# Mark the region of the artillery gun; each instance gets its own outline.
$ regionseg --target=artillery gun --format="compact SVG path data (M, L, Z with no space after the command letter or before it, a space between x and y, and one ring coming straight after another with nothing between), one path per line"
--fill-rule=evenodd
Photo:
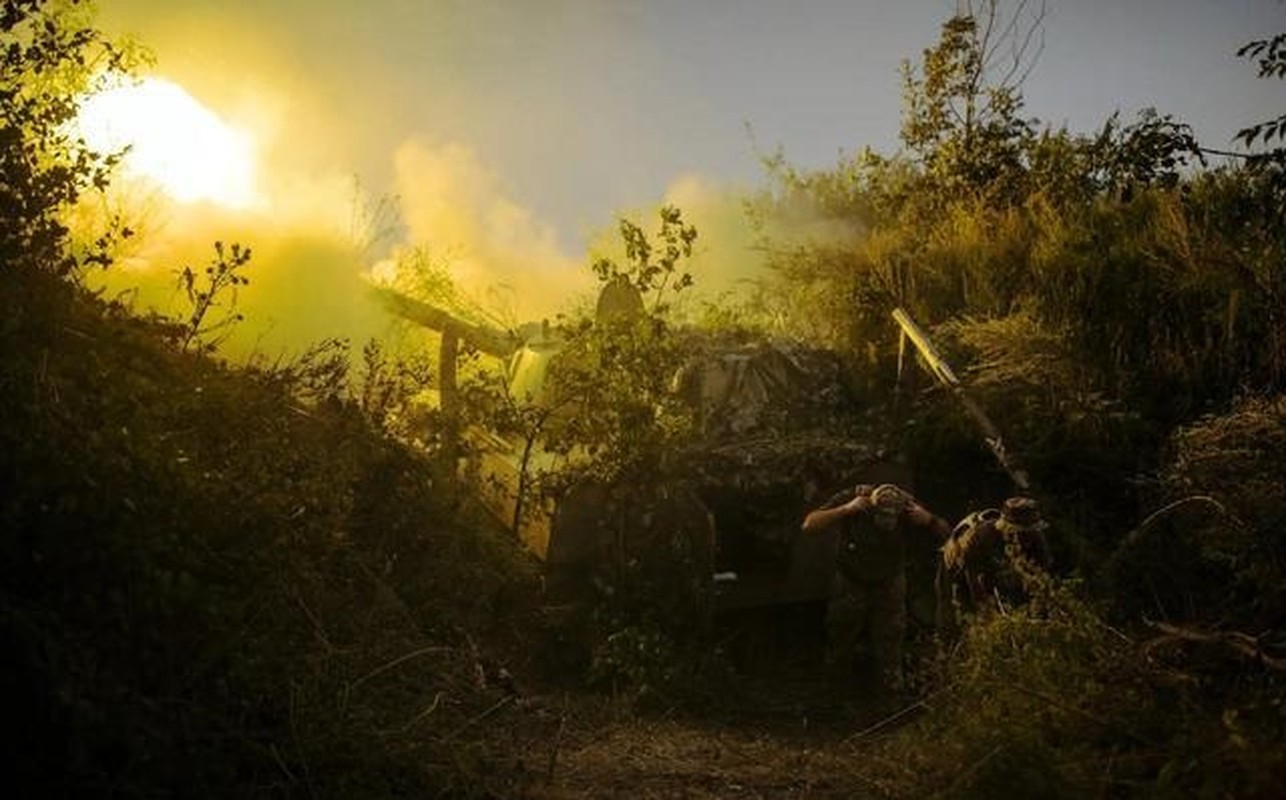
M801 537L798 529L805 513L838 488L860 482L910 484L910 468L883 445L888 426L862 415L836 353L791 342L688 332L686 361L673 380L673 389L694 413L698 432L671 461L673 476L648 496L630 497L632 530L614 529L603 510L612 493L588 480L525 510L524 485L534 471L558 468L560 457L535 442L516 441L494 431L470 430L471 451L461 459L488 510L543 563L547 600L553 604L581 599L606 565L628 561L650 565L650 574L715 611L821 600L828 595L836 546L834 533ZM461 342L502 361L511 395L539 397L563 346L544 324L524 325L522 334L467 322L433 305L382 288L381 299L394 314L441 333L439 379L441 406L448 425L459 416L456 368ZM599 298L598 315L627 312L638 299L610 283Z

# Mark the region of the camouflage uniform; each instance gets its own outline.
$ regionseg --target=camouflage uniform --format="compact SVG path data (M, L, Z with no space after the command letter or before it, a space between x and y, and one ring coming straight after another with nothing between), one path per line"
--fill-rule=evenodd
M896 689L900 684L903 646L907 625L907 561L910 554L925 549L924 542L929 542L928 549L936 551L938 544L938 526L945 530L945 524L936 518L930 524L918 524L907 516L909 497L890 486L900 497L891 507L897 523L885 529L876 524L877 507L844 519L839 538L836 568L826 619L828 642L827 660L833 670L851 675L864 644L869 647L870 665L879 690ZM839 492L822 505L822 509L837 508L851 502L864 487ZM871 494L876 498L887 487L881 487Z
M1002 509L989 509L971 514L958 524L944 548L939 578L939 627L949 635L955 633L957 612L975 613L998 604L1012 606L1026 602L1027 596L1022 573L1033 568L1048 571L1052 565L1046 534L1048 525L1041 517L1036 501L1024 496L1007 499Z

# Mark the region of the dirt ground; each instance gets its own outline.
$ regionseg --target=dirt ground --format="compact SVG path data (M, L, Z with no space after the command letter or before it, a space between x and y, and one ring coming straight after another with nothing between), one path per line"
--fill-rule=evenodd
M768 636L762 630L744 640L738 653L737 702L703 713L643 711L605 695L566 691L519 699L513 713L526 720L511 729L513 753L525 778L524 796L538 800L581 798L851 798L891 796L888 788L865 773L878 753L878 742L921 712L924 706L913 697L878 704L821 670L821 638L806 614L767 620ZM890 769L868 770L887 777Z
M549 719L545 734L517 743L527 783L524 796L541 800L613 797L648 798L821 798L888 797L878 781L862 773L862 753L919 712L919 704L885 710L825 707L749 711L736 717L703 718L655 717L613 711L609 704L581 699L567 700L563 707L545 709Z

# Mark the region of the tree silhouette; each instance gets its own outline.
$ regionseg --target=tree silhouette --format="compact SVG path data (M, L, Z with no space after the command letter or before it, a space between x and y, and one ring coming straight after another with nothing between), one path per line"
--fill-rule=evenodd
M1286 178L1282 175L1286 167L1286 113L1274 118L1260 122L1238 131L1234 138L1249 148L1258 142L1266 148L1275 140L1277 146L1251 156L1246 163L1254 170L1270 170L1275 176L1274 183L1280 188L1286 188ZM1286 33L1280 33L1272 37L1249 42L1236 51L1239 57L1257 59L1259 78L1286 78Z
M0 175L0 260L10 269L36 269L66 276L89 264L108 265L111 240L130 235L129 229L114 225L94 243L89 252L79 256L65 246L69 232L58 212L74 204L85 190L106 188L110 172L124 153L101 154L92 150L72 128L82 97L123 77L133 58L127 50L112 43L86 21L80 0L59 5L43 0L6 0L0 8L0 40L7 43L0 55Z

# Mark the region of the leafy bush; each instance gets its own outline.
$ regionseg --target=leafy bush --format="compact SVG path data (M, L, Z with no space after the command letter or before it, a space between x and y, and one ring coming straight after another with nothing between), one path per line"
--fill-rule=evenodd
M1178 797L1205 796L1272 797L1286 767L1286 759L1275 744L1283 729L1280 680L1252 666L1214 692L1202 663L1151 638L1135 638L1108 624L1076 585L1043 578L1027 585L1033 596L1030 604L1001 613L969 618L962 641L939 664L938 686L924 701L929 711L913 724L883 740L856 740L851 755L878 766L878 781L894 796L995 797Z
M291 371L235 370L172 346L169 326L134 319L53 278L8 272L1 278L0 389L7 411L0 429L0 480L6 488L0 510L4 595L0 600L0 634L11 653L1 687L14 724L6 727L7 766L15 781L47 795L115 790L119 794L396 796L448 790L457 794L502 794L518 776L467 722L510 695L495 681L479 679L480 664L510 660L524 624L517 615L536 589L532 568L507 540L491 538L432 484L432 467L422 456L380 436L358 407L329 392L316 397Z

